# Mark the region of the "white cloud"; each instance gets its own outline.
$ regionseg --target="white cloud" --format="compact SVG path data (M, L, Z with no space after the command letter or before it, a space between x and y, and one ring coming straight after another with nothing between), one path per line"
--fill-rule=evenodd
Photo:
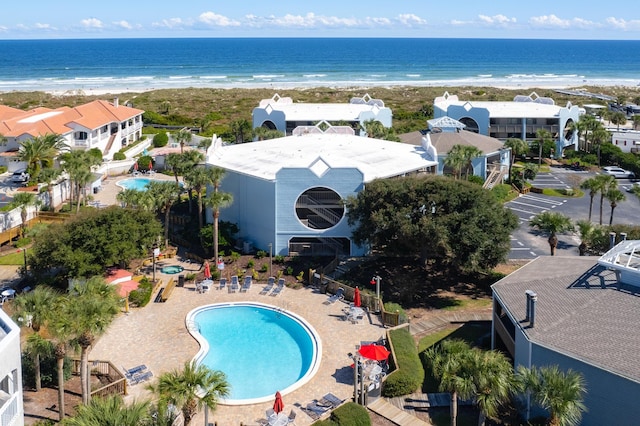
M640 30L640 20L631 20L629 21L622 19L611 17L606 18L606 22L608 25L620 30L627 31L635 31Z
M198 21L207 25L212 26L226 27L239 26L241 25L240 22L231 19L225 16L217 14L210 11L208 11L203 13L198 17Z
M155 27L173 29L180 29L185 27L190 26L190 23L180 18L171 18L167 19L163 19L162 21L152 23L152 26Z
M104 28L104 24L99 19L95 18L87 18L89 19L85 19L81 20L81 25L86 28L91 29L100 29Z
M406 26L412 27L415 26L423 26L427 25L427 21L424 19L414 14L399 14L396 19L401 23Z
M42 30L55 30L57 29L49 24L37 23L35 25L34 23L34 28Z
M552 14L553 15L544 15L530 18L529 22L532 27L536 28L559 29L590 29L601 28L603 25L599 23L580 18L564 19L558 17Z
M492 16L482 15L477 15L480 22L486 25L493 26L498 26L502 27L507 26L510 24L515 24L518 20L515 18L510 18L501 14Z
M471 21L453 20L451 20L450 23L451 25L458 26L467 25L471 23Z
M114 21L112 24L117 27L128 30L133 30L134 26L132 24L125 20L121 20L119 21ZM138 25L134 28L138 28L140 27Z
M8 27L4 26L0 26L0 32L6 32L10 29Z

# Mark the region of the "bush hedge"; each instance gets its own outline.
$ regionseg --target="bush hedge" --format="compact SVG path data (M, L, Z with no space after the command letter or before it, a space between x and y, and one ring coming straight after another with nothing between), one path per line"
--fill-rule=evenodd
M166 146L168 143L169 138L166 132L161 132L163 133L158 133L154 135L153 139L153 143L154 147L158 148Z
M114 152L113 160L117 161L124 160L126 159L126 155L123 153L119 151L115 153Z
M141 307L146 306L150 301L153 290L153 284L146 276L140 280L139 284L138 289L134 290L129 293L129 303L134 306Z
M388 376L385 382L383 390L383 396L388 397L393 397L410 394L414 392L422 385L424 378L424 370L418 352L416 345L407 327L389 331L389 337L394 349L396 358L397 365L393 366L396 370ZM392 357L389 361L393 362Z
M372 423L366 408L353 402L344 404L333 411L330 418L326 420L323 420L313 423L314 426L370 426Z

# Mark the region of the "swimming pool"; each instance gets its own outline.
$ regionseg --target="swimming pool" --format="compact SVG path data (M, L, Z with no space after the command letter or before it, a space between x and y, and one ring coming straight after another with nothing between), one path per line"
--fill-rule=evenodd
M147 191L147 185L152 181L161 181L156 179L144 178L136 177L138 178L130 178L118 181L116 184L124 189L132 189L140 191Z
M302 318L292 313L270 305L250 302L209 304L195 309L187 315L186 322L188 329L200 345L200 350L194 359L200 364L204 364L212 369L224 372L231 387L230 396L220 403L230 405L244 405L272 401L276 391L280 391L283 395L296 389L309 381L318 370L321 358L321 341L316 331Z

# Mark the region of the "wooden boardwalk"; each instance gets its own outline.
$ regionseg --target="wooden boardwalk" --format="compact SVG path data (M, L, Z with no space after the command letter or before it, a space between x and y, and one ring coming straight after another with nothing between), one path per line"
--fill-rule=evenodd
M398 408L383 398L380 398L368 405L367 408L400 426L426 426L432 424L421 420L408 412Z

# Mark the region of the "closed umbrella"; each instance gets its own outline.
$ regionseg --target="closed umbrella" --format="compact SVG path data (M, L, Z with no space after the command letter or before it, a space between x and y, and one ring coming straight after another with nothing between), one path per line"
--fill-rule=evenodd
M212 274L211 276L210 266L209 262L205 262L204 267L204 275L205 279L211 279Z
M133 166L134 170L137 171L138 169L138 165L137 161L136 161Z
M148 168L150 172L153 168L153 164L151 160L150 160Z
M381 345L370 344L368 345L364 345L360 347L359 352L363 357L373 360L379 361L387 359L390 353L385 347Z
M282 400L282 396L278 390L275 395L275 400L274 404L273 409L276 413L281 413L284 409L284 404Z
M358 287L356 287L354 293L354 306L356 307L360 307L361 305L361 300L360 291Z

